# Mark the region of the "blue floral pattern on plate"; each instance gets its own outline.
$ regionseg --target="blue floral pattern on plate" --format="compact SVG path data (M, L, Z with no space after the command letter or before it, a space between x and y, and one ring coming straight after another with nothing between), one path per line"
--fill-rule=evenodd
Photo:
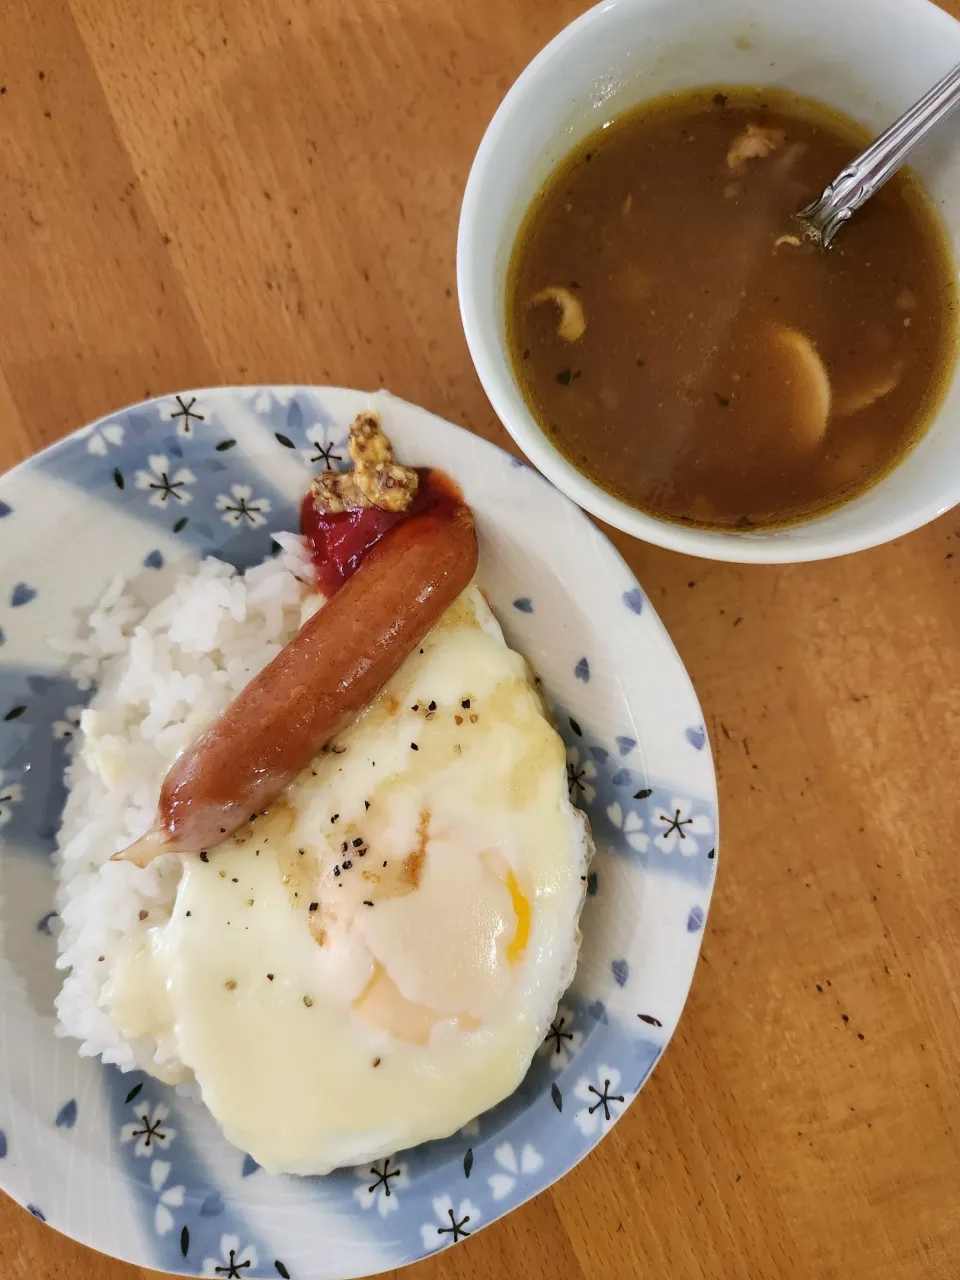
M462 1241L550 1184L583 1157L617 1121L652 1070L680 1014L697 956L716 866L717 814L712 762L700 712L685 672L654 611L616 552L588 519L532 470L492 446L402 401L333 388L269 387L191 391L137 405L94 423L0 479L0 567L0 1039L11 1067L0 1085L0 1185L38 1217L75 1238L140 1265L190 1275L337 1280L396 1267ZM65 751L90 692L68 677L46 640L65 631L117 572L158 589L164 574L212 552L244 568L271 553L270 531L296 528L297 505L313 471L346 464L346 427L359 408L378 407L404 461L442 466L460 482L477 515L482 547L480 579L511 643L531 659L567 747L570 794L590 818L598 850L588 878L580 965L527 1076L515 1094L452 1137L324 1178L275 1178L225 1141L205 1109L151 1078L80 1059L74 1043L54 1037L56 918L51 857L62 803Z

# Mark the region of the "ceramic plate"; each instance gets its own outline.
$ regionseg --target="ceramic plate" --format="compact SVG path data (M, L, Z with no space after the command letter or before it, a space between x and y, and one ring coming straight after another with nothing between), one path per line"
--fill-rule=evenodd
M401 1266L466 1238L548 1186L587 1154L624 1112L657 1061L680 1015L694 968L716 867L716 797L711 758L700 710L682 664L648 600L615 550L586 516L533 470L483 441L401 400L340 389L274 387L199 391L143 403L87 427L0 479L0 1186L39 1218L88 1245L143 1266L190 1275L338 1280ZM65 750L86 697L68 677L46 639L71 630L75 610L89 608L114 574L133 577L144 591L158 591L166 572L212 553L245 567L271 553L270 531L296 528L297 504L313 471L346 464L345 430L358 409L376 406L404 462L437 465L457 478L478 518L481 580L511 645L528 656L540 676L567 746L570 793L590 817L597 845L582 924L584 941L576 980L520 1089L455 1136L323 1178L272 1177L224 1140L206 1110L139 1072L125 1074L78 1055L76 1043L56 1038L53 1001L58 985L52 851L62 803Z

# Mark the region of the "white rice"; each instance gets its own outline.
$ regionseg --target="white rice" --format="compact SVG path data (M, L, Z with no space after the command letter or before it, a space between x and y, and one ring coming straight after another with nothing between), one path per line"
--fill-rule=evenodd
M126 1042L116 1027L104 1002L108 980L119 952L140 946L150 927L168 918L180 875L178 858L162 856L145 869L108 859L152 826L161 782L176 755L215 719L249 680L271 661L318 603L307 552L296 534L274 534L282 554L242 573L212 557L174 579L171 592L151 608L120 578L115 578L73 638L51 643L68 661L71 674L83 688L97 687L72 742L66 777L69 793L58 838L58 908L61 920L58 967L68 970L57 1004L60 1033L81 1040L80 1055L100 1057L125 1069L175 1066L173 1049L149 1039Z

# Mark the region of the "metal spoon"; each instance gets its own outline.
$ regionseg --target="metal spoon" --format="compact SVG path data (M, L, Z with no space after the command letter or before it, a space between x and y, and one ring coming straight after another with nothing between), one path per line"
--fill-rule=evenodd
M827 186L821 196L799 211L797 217L806 223L808 232L824 249L829 245L840 228L901 166L912 151L941 120L960 104L960 65L949 72L923 97L905 112Z

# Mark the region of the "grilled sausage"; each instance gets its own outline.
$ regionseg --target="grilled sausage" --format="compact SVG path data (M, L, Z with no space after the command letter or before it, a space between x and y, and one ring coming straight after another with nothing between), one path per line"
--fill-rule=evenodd
M357 571L222 713L212 726L175 760L162 786L155 824L145 836L113 857L144 865L164 852L203 852L218 845L254 813L269 805L332 738L368 705L475 574L478 552L473 516L466 504L458 502L421 511L393 527L366 556Z

